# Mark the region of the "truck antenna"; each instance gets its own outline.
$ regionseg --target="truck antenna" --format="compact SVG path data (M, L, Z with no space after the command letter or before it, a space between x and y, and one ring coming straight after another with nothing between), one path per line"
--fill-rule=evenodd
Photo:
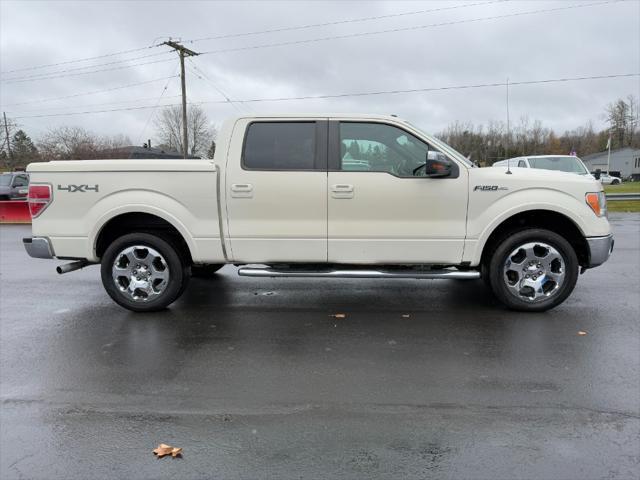
M507 76L506 83L506 109L507 131L507 137L506 141L505 154L509 156L508 151L510 135L509 100L509 79ZM510 167L510 158L508 158L507 165L507 169L506 174L512 174Z

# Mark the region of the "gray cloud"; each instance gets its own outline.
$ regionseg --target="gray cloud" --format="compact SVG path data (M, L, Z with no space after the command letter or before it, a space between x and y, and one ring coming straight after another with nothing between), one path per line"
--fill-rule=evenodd
M194 102L224 100L216 87L233 99L269 98L501 82L579 76L640 72L640 1L629 1L555 12L287 46L202 55L192 60L210 81L187 72L189 99ZM175 2L21 2L3 1L0 6L1 71L104 54L148 45L170 36L187 39L475 3L471 0L460 2ZM260 112L338 112L395 113L433 132L456 120L480 123L505 119L505 88L487 88L362 97L251 103L236 107L226 104L206 103L202 105L216 124L239 109ZM593 120L595 128L603 128L602 112L607 103L630 93L640 96L639 77L511 87L510 117L528 116L562 132ZM186 46L200 52L456 21L592 2L576 1L510 1L430 13L301 30L197 42ZM2 105L104 89L176 75L177 57L170 61L118 70L39 81L1 84L0 99ZM5 107L10 117L155 104L167 81L163 80L127 89L45 103ZM17 121L35 137L53 125L79 125L104 134L125 133L136 143L152 135L152 128L143 129L153 111L137 110L64 117L24 118ZM5 74L5 79L109 62L163 50L155 48L120 57ZM177 102L179 78L170 80L162 102ZM96 104L128 101L132 103L97 106ZM165 58L161 56L132 62L143 62Z

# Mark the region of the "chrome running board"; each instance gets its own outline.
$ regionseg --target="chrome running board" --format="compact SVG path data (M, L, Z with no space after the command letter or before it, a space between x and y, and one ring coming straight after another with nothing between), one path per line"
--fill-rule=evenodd
M291 269L276 269L269 267L242 267L238 269L239 276L258 277L315 277L338 278L402 278L425 279L460 279L471 280L480 278L480 272L471 270L467 271L462 271L451 269L425 270L406 269L402 270L384 269L379 270L365 269L346 269L342 270L338 269L315 270Z

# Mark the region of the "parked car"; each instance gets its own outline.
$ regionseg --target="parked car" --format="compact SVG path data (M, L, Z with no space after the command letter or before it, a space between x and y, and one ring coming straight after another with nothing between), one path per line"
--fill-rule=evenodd
M496 162L491 166L496 167L506 167L533 168L560 171L572 173L594 178L590 173L580 158L576 156L566 155L536 155L532 156L515 157L510 159Z
M321 115L242 116L223 123L214 160L125 160L58 161L28 165L33 179L28 190L33 234L23 242L31 257L77 260L57 267L59 274L100 263L103 286L114 301L133 311L154 311L168 306L184 292L191 274L210 275L227 263L238 265L241 276L280 277L458 279L483 279L504 304L516 310L543 311L562 303L573 290L580 272L606 262L614 246L602 185L593 179L564 172L518 168L509 173L497 168L478 168L447 144L394 116ZM359 143L362 157L372 158L355 166L341 146Z
M612 176L607 173L600 173L599 181L604 185L614 185L621 184L622 182L621 178L614 176Z
M13 172L11 173L4 173L0 174L0 200L26 200L28 192L29 176L26 172Z

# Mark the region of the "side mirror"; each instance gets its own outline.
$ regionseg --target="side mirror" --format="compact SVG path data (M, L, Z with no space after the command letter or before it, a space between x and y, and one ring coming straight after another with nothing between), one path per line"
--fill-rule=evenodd
M425 165L425 177L446 177L450 175L452 170L452 165L450 161L443 155L438 155L438 159L431 159L427 158Z

